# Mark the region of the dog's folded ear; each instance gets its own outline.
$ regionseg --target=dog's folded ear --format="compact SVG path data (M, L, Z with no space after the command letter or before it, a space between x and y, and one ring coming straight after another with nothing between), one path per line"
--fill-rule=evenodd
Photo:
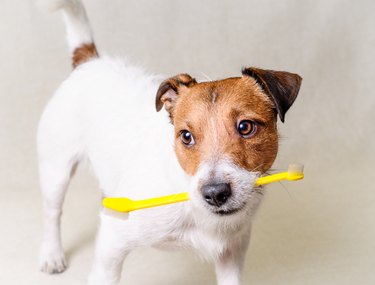
M271 99L274 103L278 114L281 121L284 122L285 114L291 106L295 100L298 94L302 80L302 78L297 74L281 71L266 70L250 67L242 70L242 75L254 78L264 91Z
M156 111L160 111L164 105L165 109L171 114L176 103L179 95L179 91L183 88L188 88L196 84L196 80L187 74L180 74L165 80L161 83L157 92L156 97L155 106L156 104Z

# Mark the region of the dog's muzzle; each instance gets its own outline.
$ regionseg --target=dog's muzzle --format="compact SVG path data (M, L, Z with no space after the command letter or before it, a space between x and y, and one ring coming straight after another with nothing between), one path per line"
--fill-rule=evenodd
M234 206L232 201L234 197L232 191L231 185L228 183L215 183L217 184L211 183L213 184L207 184L202 186L201 191L203 200L208 204L211 211L216 214L221 215L219 216L230 215L236 213L243 209L246 203L245 200L240 206L236 202Z
M221 216L233 215L233 214L241 212L246 208L251 197L253 181L256 177L256 174L241 168L227 160L221 160L214 163L203 163L195 176L192 193L192 199L199 205L214 214Z

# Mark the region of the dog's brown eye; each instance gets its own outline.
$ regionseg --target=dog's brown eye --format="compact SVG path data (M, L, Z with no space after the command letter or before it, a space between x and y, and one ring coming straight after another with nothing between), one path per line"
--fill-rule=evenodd
M241 121L240 121L237 127L237 129L239 133L242 137L247 138L251 137L255 132L256 131L256 127L255 123L249 120L243 120Z
M194 145L195 142L193 136L189 131L185 130L183 130L182 132L181 130L180 136L182 143L188 146L190 146Z

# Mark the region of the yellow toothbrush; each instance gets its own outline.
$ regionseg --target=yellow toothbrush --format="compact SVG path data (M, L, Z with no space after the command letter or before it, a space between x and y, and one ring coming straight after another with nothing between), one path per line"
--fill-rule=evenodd
M180 193L171 195L136 201L128 198L121 198L117 197L109 198L104 198L102 203L104 207L118 212L125 212L125 213L136 210L165 205L189 200L189 196L187 192L183 192L185 193ZM266 176L261 177L257 179L255 185L258 186L263 185L282 180L287 180L292 181L299 180L304 178L303 165L299 164L292 164L288 166L288 171Z

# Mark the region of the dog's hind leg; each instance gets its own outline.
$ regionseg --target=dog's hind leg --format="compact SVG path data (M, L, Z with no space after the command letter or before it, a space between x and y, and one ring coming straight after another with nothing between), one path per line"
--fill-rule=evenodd
M82 146L80 137L77 130L72 127L76 125L74 117L67 111L56 108L55 100L52 100L46 109L39 124L38 137L38 155L40 184L43 197L43 215L44 225L40 258L40 268L43 272L50 273L59 273L65 270L66 264L63 249L61 244L60 227L60 221L65 194L72 174L81 157L82 151Z
M43 215L44 225L40 261L40 268L42 271L50 274L63 272L67 266L61 242L60 224L60 220L62 213L62 207L65 195L70 179L72 173L78 160L74 157L69 159L62 159L61 154L47 159L40 159L39 164L40 180L43 197Z

